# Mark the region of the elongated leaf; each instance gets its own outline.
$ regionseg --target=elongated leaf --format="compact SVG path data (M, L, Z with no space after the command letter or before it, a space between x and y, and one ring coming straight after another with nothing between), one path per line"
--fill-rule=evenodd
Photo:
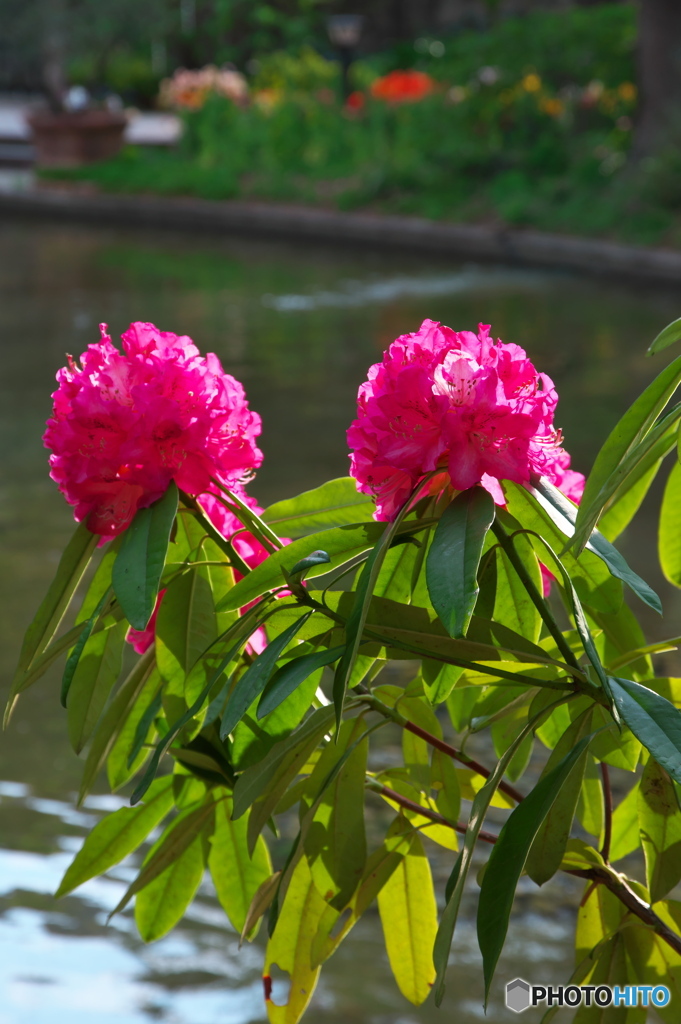
M139 847L171 809L173 805L172 776L157 780L147 794L144 802L135 808L122 808L103 818L87 836L81 849L67 870L55 895L57 898L70 892L88 880L104 873Z
M135 904L135 921L140 935L145 942L155 941L165 935L179 922L194 897L203 877L205 864L204 859L204 844L201 832L197 831L193 838L171 863L137 893Z
M218 898L234 928L240 933L245 926L249 908L259 888L271 876L272 870L269 854L264 840L260 837L251 858L248 850L247 839L248 816L243 816L237 820L232 820L232 802L230 796L216 806L215 828L210 840L210 850L208 864Z
M454 499L444 512L435 531L426 562L426 574L430 599L449 635L457 638L465 635L474 609L478 594L477 574L485 538L494 518L495 508L491 495L481 487L473 487L463 492Z
M307 573L308 579L318 576L373 548L386 529L385 524L372 522L331 529L300 539L271 555L235 585L227 596L217 607L217 611L241 608L273 588L283 585L282 566L287 569L310 554L312 550L321 549L329 554L331 562L313 566ZM405 536L425 528L430 523L423 521L404 523L401 530L397 531L398 536Z
M600 557L614 576L622 581L646 604L662 615L662 606L658 596L647 583L631 569L622 555L598 530L593 530L586 547ZM556 524L567 537L572 537L578 509L556 488L548 481L542 479L537 486L538 499Z
M156 737L155 721L159 714L163 684L156 667L147 678L120 728L106 760L107 777L111 791L116 791L124 785L135 775L149 755L149 749L144 745L153 743Z
M681 811L673 783L667 772L651 756L644 770L639 787L638 806L638 821L646 865L646 877L651 903L655 903L665 897L681 879Z
M67 714L69 740L75 752L80 753L93 731L121 669L127 624L120 621L110 629L92 635L85 646L71 683Z
M346 905L360 882L366 861L366 842L364 822L364 803L368 742L365 737L353 749L334 780L324 792L305 839L304 847L315 885L326 901L340 909ZM338 760L364 731L364 722L360 719L344 721L336 744L330 744L324 751L310 779L311 788L315 783L315 775L328 773L326 763L330 756Z
M340 728L341 719L347 686L351 678L359 650L372 596L387 552L397 534L403 519L409 509L409 502L406 502L394 521L384 527L384 531L371 552L357 582L352 610L347 620L345 629L346 649L338 664L334 675L333 698L336 715L336 731Z
M312 613L307 612L269 643L262 653L258 656L238 680L230 696L221 722L220 737L223 740L229 735L251 705L261 694L270 678L278 659Z
M402 858L378 894L378 903L386 948L391 968L400 991L414 1006L423 1003L430 993L435 977L432 951L437 931L437 910L430 866L419 837L415 835L412 839L408 853Z
M503 624L536 643L541 633L541 616L523 584L503 551L497 550L496 554L494 603L489 617ZM521 534L514 538L515 548L538 591L542 593L542 581L538 560L531 543L527 537Z
M614 427L601 449L587 481L576 523L581 542L580 527L590 518L591 506L608 479L625 458L648 433L660 413L666 406L681 380L681 356L663 370L636 400Z
M81 803L87 794L104 764L115 741L138 697L154 668L153 650L149 650L137 663L119 689L96 729L84 768L78 802Z
M81 523L70 540L62 556L55 576L39 608L33 621L27 630L23 641L16 674L13 681L7 707L10 711L14 697L25 687L25 676L32 664L45 649L53 638L71 601L74 593L96 548L98 537L90 532L85 525Z
M374 509L373 501L365 495L358 492L356 481L350 476L329 481L319 487L301 494L293 498L280 501L268 507L262 515L263 520L275 528L279 535L295 539L326 529L365 522L371 519Z
M548 717L553 705L534 717L512 742L491 773L474 797L461 851L456 861L445 889L446 905L441 918L434 946L433 957L436 970L435 995L436 1005L440 1005L444 996L445 986L445 975L453 936L466 880L471 863L474 849L485 816L509 763L526 738L544 717Z
M478 910L477 927L485 980L485 999L487 1000L496 965L505 941L515 890L531 846L541 825L571 773L586 750L592 737L588 736L580 740L572 750L545 776L540 780L532 791L515 809L505 824L491 853L481 888Z
M110 596L110 591L107 591L102 597L88 620L83 624L81 633L67 660L62 679L60 699L62 707L66 708L68 695L72 681L85 647L92 634L95 625L100 616L102 611Z
M158 611L155 634L157 662L162 677L170 684L178 678L180 692L184 694L186 678L202 655L206 652L218 635L218 630L208 567L197 567L173 580L167 588ZM200 681L204 685L207 676Z
M268 1018L271 1024L297 1024L304 1012L314 991L319 974L319 967L311 967L311 948L321 918L327 905L316 889L306 859L301 857L294 872L273 934L268 943L265 956L264 979ZM271 997L271 970L274 965L289 975L290 985L287 1002L283 1005L274 1004Z
M289 736L277 743L263 759L245 771L238 777L234 790L234 803L233 816L238 819L265 791L273 781L275 785L268 795L268 807L271 802L271 808L264 819L267 821L282 794L306 761L309 755L332 725L335 710L331 707L324 707L316 710L299 728Z
M574 536L570 546L578 550L583 548L602 511L610 507L617 499L620 494L629 490L633 480L639 480L644 468L650 467L652 458L659 453L661 445L667 444L681 417L681 404L675 404L621 461L606 480L591 504L587 508L582 501L576 523Z
M610 685L614 699L623 720L646 748L675 781L681 783L681 712L663 697L639 683L617 677L610 677Z
M560 867L567 845L584 777L588 753L585 749L565 780L552 805L538 829L528 853L525 869L530 878L538 885L542 885L551 878ZM554 749L542 773L541 779L549 774L563 759L568 751L588 733L591 727L593 709L589 708L578 717L563 735Z
M258 706L257 717L260 720L281 704L300 684L319 668L330 665L340 657L345 648L343 644L329 649L324 649L292 660L278 669L268 682L263 692Z
M264 880L254 895L248 908L240 939L240 946L244 939L249 939L255 935L261 919L270 906L278 889L281 875L281 871L277 871Z
M613 864L638 849L641 844L640 833L638 826L638 791L639 785L638 780L634 786L615 809L612 818L612 829L610 853L610 860Z
M665 488L660 514L658 545L660 564L666 578L677 587L681 587L681 464L675 460Z
M622 589L618 581L614 579L605 563L591 551L585 550L576 558L571 551L565 552L561 559L583 604L608 613L617 613L622 603ZM511 515L524 528L536 531L557 553L565 547L566 537L534 495L524 488L512 482L504 482L504 490L508 500L507 507ZM533 545L540 561L556 576L560 576L560 571L547 556L544 546L532 538Z
M677 319L665 327L656 337L647 350L647 355L652 355L662 351L681 339L681 319Z
M342 912L328 905L321 920L312 947L312 966L317 966L330 956L371 904L409 850L415 829L400 814L391 825L384 841L368 858L361 881L350 903Z
M114 591L127 619L135 629L145 630L155 606L161 576L165 562L172 526L178 509L178 492L175 484L172 480L165 494L150 507L139 510L125 533L112 573Z
M215 809L215 801L209 795L201 804L191 806L179 814L167 827L146 858L140 871L110 915L109 919L122 910L131 898L160 876L170 866L180 859L188 847L197 842L203 829L212 819Z

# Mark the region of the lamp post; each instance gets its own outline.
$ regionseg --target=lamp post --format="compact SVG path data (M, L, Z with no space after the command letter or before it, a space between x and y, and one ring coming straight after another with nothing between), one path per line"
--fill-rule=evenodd
M346 101L350 93L349 72L357 45L361 35L364 19L363 15L353 14L330 15L327 19L327 29L330 40L338 51L340 59L342 76L342 98Z

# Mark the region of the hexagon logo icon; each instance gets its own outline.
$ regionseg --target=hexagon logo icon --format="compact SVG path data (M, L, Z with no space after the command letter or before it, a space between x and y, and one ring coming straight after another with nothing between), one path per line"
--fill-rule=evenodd
M505 1000L507 1008L519 1013L527 1009L530 1005L530 985L522 979L518 978L507 984Z

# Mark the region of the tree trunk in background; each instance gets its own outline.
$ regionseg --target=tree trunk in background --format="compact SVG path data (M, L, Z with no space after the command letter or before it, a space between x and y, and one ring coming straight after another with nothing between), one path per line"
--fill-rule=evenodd
M637 157L648 155L665 141L670 124L681 119L681 0L639 0L638 82L640 91L640 109L636 128L634 152Z

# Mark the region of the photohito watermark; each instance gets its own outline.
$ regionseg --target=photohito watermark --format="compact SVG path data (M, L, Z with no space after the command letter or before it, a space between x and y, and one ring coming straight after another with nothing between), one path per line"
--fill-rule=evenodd
M517 978L506 985L506 1007L518 1013L535 1006L561 1006L574 1007L585 1006L662 1007L670 1002L670 991L667 986L637 985L612 986L602 985L569 985L565 986L531 985L523 979Z

